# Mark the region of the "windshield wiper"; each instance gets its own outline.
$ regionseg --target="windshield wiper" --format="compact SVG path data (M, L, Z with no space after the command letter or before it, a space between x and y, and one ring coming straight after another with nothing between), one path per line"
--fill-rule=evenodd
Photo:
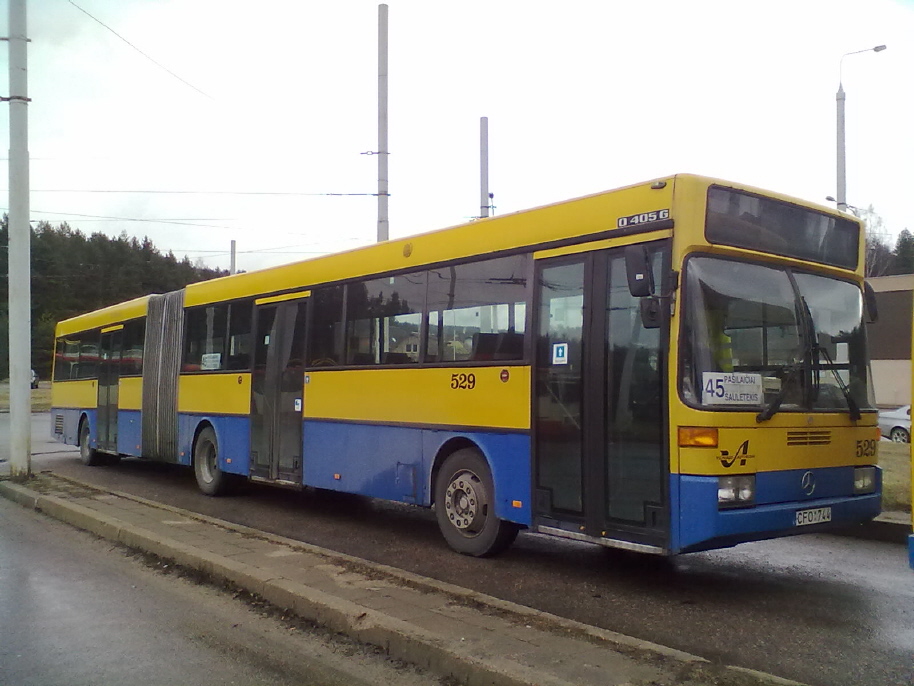
M756 415L756 422L760 423L771 419L779 410L787 394L791 379L799 373L807 376L810 382L808 386L801 381L800 389L806 403L811 406L817 383L818 375L816 371L818 356L816 349L815 329L813 319L805 297L800 296L802 311L797 305L796 312L799 326L803 340L798 351L794 353L794 358L802 355L802 360L787 366L780 390L770 404Z
M805 362L796 362L793 364L785 367L786 371L781 387L774 399L761 411L756 415L756 422L759 423L769 420L778 412L785 398L789 388L791 379L799 372L803 371L805 367Z
M847 385L841 377L836 368L828 350L822 346L816 346L817 350L823 355L833 374L839 389L847 402L850 419L856 422L862 417L859 407L852 395Z
M819 354L824 357L846 401L850 418L856 422L862 417L859 407L853 398L847 385L840 376L826 347L819 345L812 315L805 296L800 297L804 310L809 338L809 344L808 349L812 357L811 369L813 376L813 394L811 400L815 400L818 396L818 391L820 383L819 362Z

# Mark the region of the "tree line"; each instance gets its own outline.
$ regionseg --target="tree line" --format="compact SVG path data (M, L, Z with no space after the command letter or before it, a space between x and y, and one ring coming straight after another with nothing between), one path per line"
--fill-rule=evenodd
M873 277L904 274L914 274L914 234L906 228L900 232L893 247L890 242L883 220L870 205L867 209L859 211L859 215L866 225L866 277Z
M147 236L140 240L123 233L114 239L99 232L88 235L63 223L56 226L43 221L31 228L32 365L42 379L50 378L54 343L54 330L57 322L83 313L152 293L163 293L179 289L191 283L228 275L228 270L212 269L193 264L186 256L179 261L171 251L163 254ZM5 256L8 245L8 220L4 215L0 229L0 317L0 378L8 377L8 261Z

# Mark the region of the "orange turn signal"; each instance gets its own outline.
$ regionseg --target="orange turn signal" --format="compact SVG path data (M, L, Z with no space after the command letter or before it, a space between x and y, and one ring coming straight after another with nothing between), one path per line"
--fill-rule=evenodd
M678 427L678 442L680 447L692 447L715 448L718 446L718 429L709 427Z

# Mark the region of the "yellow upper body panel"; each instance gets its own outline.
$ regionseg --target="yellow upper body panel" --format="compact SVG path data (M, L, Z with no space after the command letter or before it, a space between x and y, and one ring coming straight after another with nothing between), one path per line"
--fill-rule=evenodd
M122 377L119 380L119 388L118 405L121 410L142 410L142 377L138 376Z
M97 406L98 393L96 381L92 379L74 381L58 382L52 384L52 397L51 401L52 407L76 409L93 408Z
M499 367L351 370L307 372L303 408L305 418L437 426L497 428L527 431L530 427L530 371L528 367Z
M251 374L247 372L233 373L203 374L189 374L181 375L179 381L178 408L179 413L228 415L245 415L250 412L251 402Z

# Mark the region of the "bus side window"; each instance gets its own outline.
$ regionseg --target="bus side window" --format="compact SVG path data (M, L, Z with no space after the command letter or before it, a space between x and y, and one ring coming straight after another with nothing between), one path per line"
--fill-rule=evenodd
M87 379L96 378L97 374L99 358L99 333L97 331L89 334L82 334L83 338L79 344L79 360L75 378L82 379Z
M526 322L527 278L529 255L514 256L437 268L428 272L428 333L426 347L427 361L518 361L523 360Z
M249 300L232 303L229 308L228 341L227 360L226 369L234 371L249 370L251 365L252 319L252 311L253 303Z
M135 319L125 323L123 337L123 350L121 356L121 367L120 376L142 375L145 337L145 319Z
M75 337L57 339L55 349L54 381L70 380L78 378L79 352L80 343Z
M311 297L311 323L309 327L309 339L307 345L308 366L315 367L337 366L342 361L342 322L344 295L344 286L334 286L316 289Z
M207 371L217 371L225 368L225 344L228 304L219 304L187 309L185 321L185 345L182 372Z
M347 285L346 334L347 340L346 363L356 365L401 365L418 363L418 344L425 293L425 272L384 277Z

